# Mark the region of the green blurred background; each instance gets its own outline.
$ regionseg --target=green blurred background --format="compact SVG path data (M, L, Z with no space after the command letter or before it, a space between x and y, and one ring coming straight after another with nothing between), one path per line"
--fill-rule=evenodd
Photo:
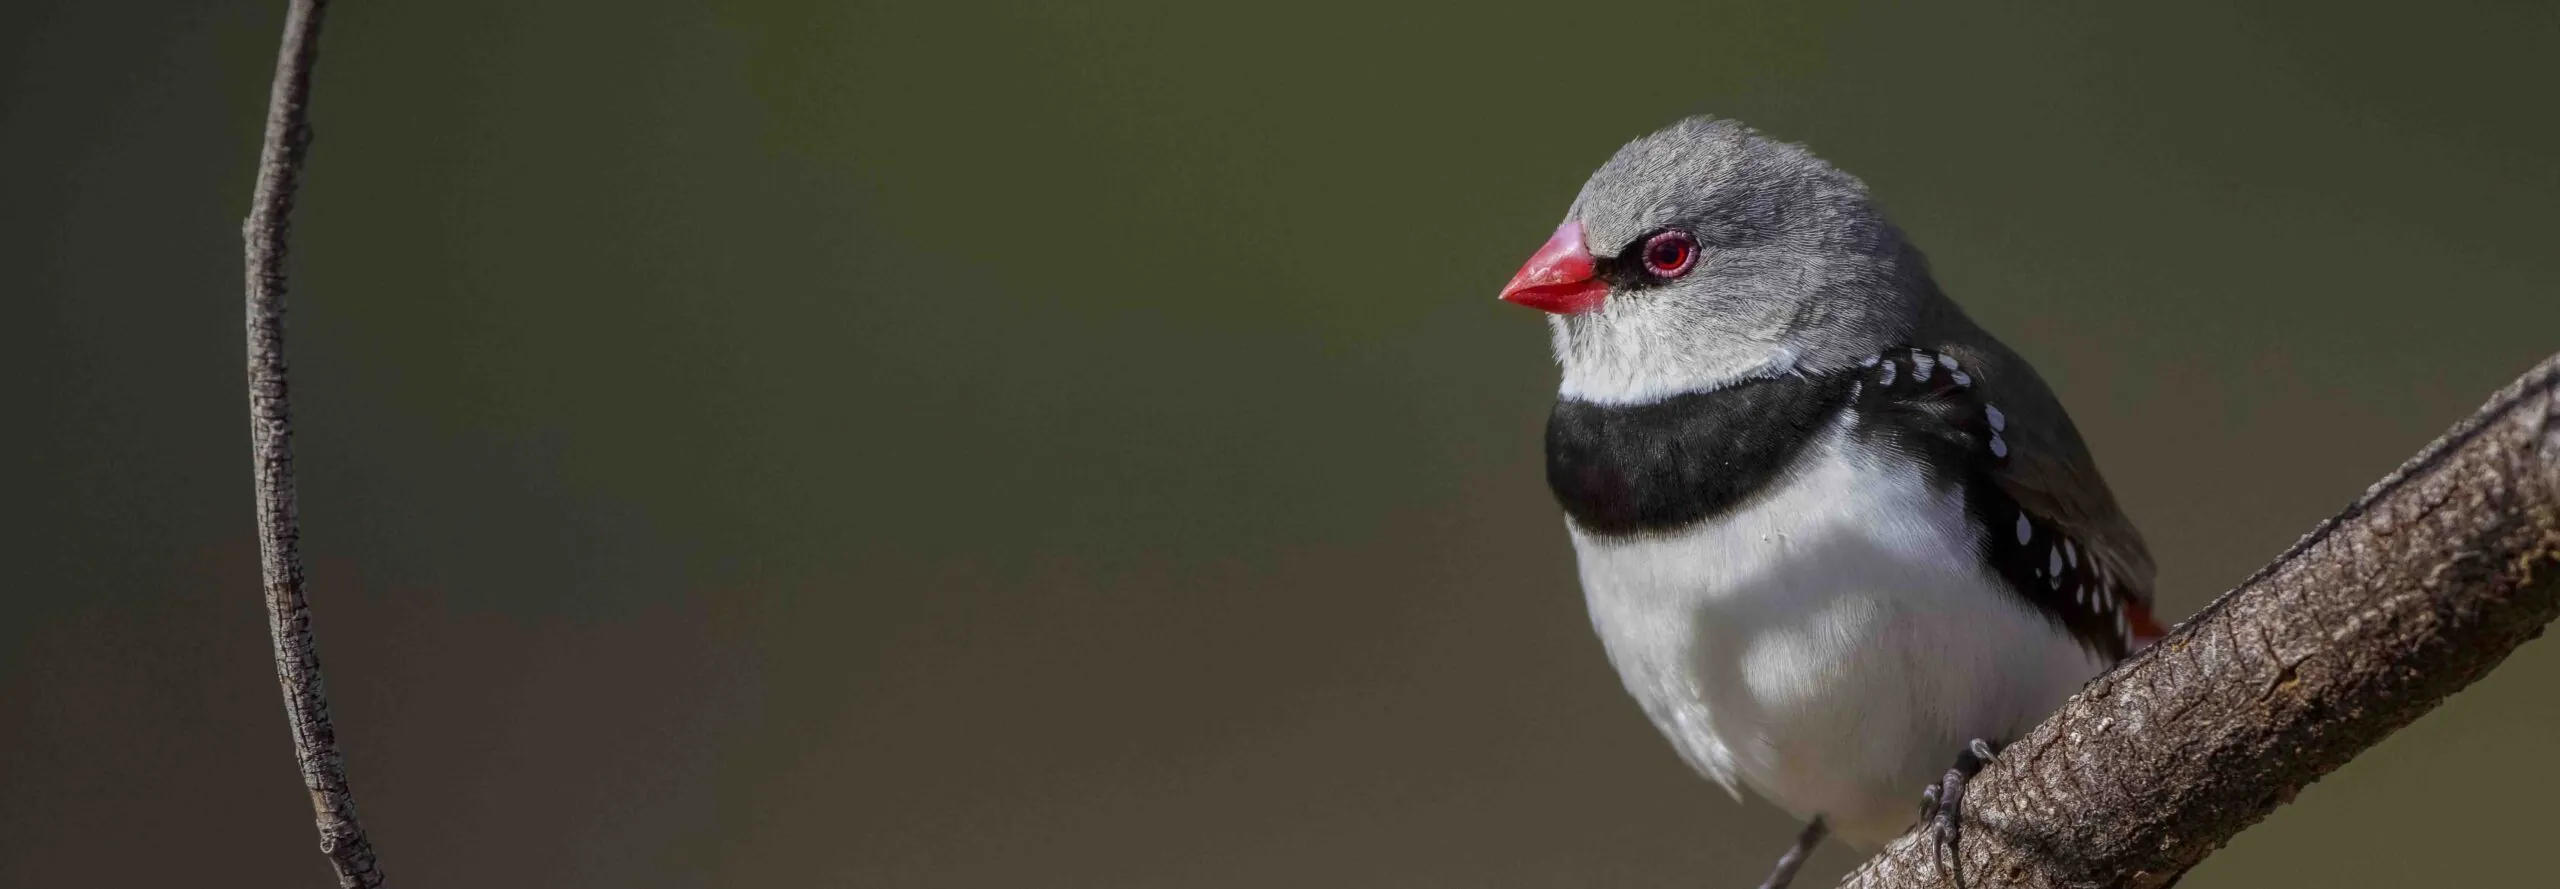
M1553 381L1540 320L1491 296L1615 145L1687 112L1723 112L1815 149L1868 180L1974 314L2035 361L2070 406L2160 557L2166 614L2181 616L2259 564L2559 344L2559 14L2550 5L2124 4L1260 4L469 3L341 3L326 35L291 302L306 557L342 741L384 864L397 886L1744 887L1758 880L1795 827L1761 801L1735 802L1685 770L1621 693L1589 631L1537 452ZM0 371L15 382L0 485L0 886L324 885L267 660L250 533L237 246L282 2L18 2L0 12ZM2239 838L2185 886L2513 885L2544 880L2560 774L2560 654L2546 641ZM1830 848L1804 882L1821 886L1856 857Z

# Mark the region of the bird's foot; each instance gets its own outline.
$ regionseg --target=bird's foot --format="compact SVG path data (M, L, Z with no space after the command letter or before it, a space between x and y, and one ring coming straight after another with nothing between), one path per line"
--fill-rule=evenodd
M1931 833L1933 863L1942 878L1947 872L1945 857L1949 853L1957 851L1961 836L1964 795L1967 783L1997 754L1995 744L1976 738L1957 755L1955 762L1939 782L1924 788L1921 815ZM1954 883L1961 889L1965 886L1961 856L1957 855Z
M1825 836L1828 829L1822 818L1818 816L1809 821L1800 833L1794 845L1781 858L1766 881L1761 885L1761 889L1785 889L1813 850Z

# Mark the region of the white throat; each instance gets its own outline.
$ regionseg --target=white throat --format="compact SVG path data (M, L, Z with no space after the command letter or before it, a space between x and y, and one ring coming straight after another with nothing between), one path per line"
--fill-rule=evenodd
M1551 319L1553 349L1561 369L1560 397L1594 404L1625 405L1649 403L1685 393L1715 390L1746 381L1798 373L1798 351L1775 343L1745 343L1722 349L1701 349L1694 343L1681 341L1683 332L1673 325L1588 323L1569 331L1570 320L1559 317Z

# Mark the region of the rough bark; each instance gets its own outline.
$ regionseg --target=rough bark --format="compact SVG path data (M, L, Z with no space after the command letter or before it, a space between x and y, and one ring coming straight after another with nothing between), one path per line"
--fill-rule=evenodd
M298 519L292 461L291 426L283 336L285 271L291 211L310 137L306 110L325 0L293 0L289 6L267 113L264 142L249 215L245 221L248 365L252 441L261 561L274 658L302 778L313 803L322 848L343 887L375 887L383 883L375 856L357 816L330 717L315 648L298 547Z
M1968 794L1962 845L1942 879L1926 836L1907 834L1843 881L1855 889L1898 889L1952 884L1957 865L1970 887L2162 887L2317 779L2480 678L2560 612L2560 355L2540 364L2266 567L2177 628L2169 637L2096 680L1986 768Z

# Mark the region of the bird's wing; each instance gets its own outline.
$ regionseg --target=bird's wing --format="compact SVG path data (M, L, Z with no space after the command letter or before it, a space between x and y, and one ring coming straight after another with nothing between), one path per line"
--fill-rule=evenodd
M2003 409L2011 419L2004 434L2009 454L1992 475L2001 488L2028 510L2047 517L2067 533L2101 555L2111 573L2123 580L2123 591L2147 607L2153 600L2155 565L2138 530L2121 510L2067 413L2029 364L1993 340L1982 344L1941 346L1964 363L1976 367L1977 397L1983 404Z
M1985 559L2018 593L2093 649L2117 658L2162 634L2149 610L2154 565L2138 533L2119 510L2058 404L2025 364L1986 337L1976 342L1888 349L1860 369L1853 400L1863 432L1883 446L1920 456L1947 482L1964 490L1967 510L1985 532Z

